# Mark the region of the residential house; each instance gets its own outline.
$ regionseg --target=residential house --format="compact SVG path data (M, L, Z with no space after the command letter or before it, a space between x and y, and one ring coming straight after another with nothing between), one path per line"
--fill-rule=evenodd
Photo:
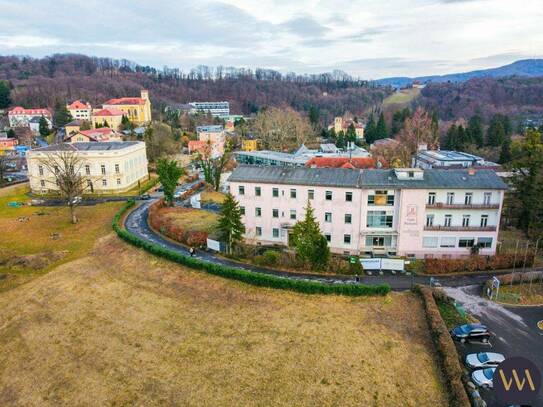
M104 127L95 129L87 130L81 130L67 135L64 141L72 143L95 142L119 142L123 141L121 134L110 128Z
M0 136L0 155L3 155L15 151L15 149L18 143L17 139L8 137L4 132Z
M197 126L196 128L198 140L205 142L210 144L211 151L211 155L215 158L224 154L225 142L225 132L222 125L209 125L207 126Z
M247 138L242 140L242 150L245 151L257 151L258 149L258 140L254 138L251 139Z
M355 130L357 140L362 140L364 137L364 124L357 122L352 119L345 119L342 117L335 117L334 123L328 126L329 131L333 128L336 134L342 131L345 135L352 124Z
M37 194L53 192L58 190L55 180L54 174L50 172L44 162L56 153L61 152L67 152L78 155L81 161L81 167L77 169L80 175L85 178L86 188L85 193L123 193L133 188L148 178L147 161L145 143L134 141L128 142L116 142L104 143L98 142L68 143L56 144L32 150L27 152L28 173L31 191Z
M9 123L10 127L29 127L31 120L35 118L39 120L42 116L46 118L50 127L52 123L52 115L50 111L46 108L26 109L20 106L17 106L8 111Z
M152 119L151 114L151 103L149 98L149 94L147 90L141 90L141 97L126 97L110 99L103 104L103 109L114 109L122 111L130 120L133 124L140 125L150 123Z
M75 133L79 131L82 123L82 120L77 119L65 125L65 131L66 135L70 135Z
M506 184L491 170L457 169L453 170L419 169L379 169L303 168L238 166L228 179L230 190L240 205L246 230L245 236L247 243L288 246L290 234L295 223L303 218L308 200L313 207L322 232L328 241L331 251L336 253L375 256L396 255L417 258L459 258L469 256L473 247L478 245L480 254L493 255L496 250L502 205Z
M125 114L122 110L112 107L100 109L93 112L92 119L92 126L95 128L104 127L108 127L112 129L118 130L122 122L122 118Z
M90 122L91 120L93 110L91 104L87 102L81 100L77 100L68 105L67 103L66 107L69 112L74 120L85 120Z

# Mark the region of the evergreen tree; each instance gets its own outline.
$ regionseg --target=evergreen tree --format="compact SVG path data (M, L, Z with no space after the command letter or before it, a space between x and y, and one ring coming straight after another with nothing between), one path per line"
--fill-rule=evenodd
M346 144L348 142L350 142L354 143L356 140L356 131L353 123L351 123L348 128L345 137Z
M490 125L487 131L487 145L495 147L501 146L505 139L506 133L502 122L498 120L493 120Z
M48 135L50 131L49 126L49 125L46 118L43 116L42 115L39 121L39 134L44 137Z
M503 144L502 144L499 158L499 162L500 164L504 164L508 163L512 160L511 143L511 138L507 137Z
M222 205L217 228L220 234L220 238L226 242L227 246L227 251L231 253L233 246L242 240L243 235L245 232L245 228L241 219L242 215L241 210L238 203L232 195L228 193L225 198Z
M374 141L377 140L386 138L388 134L387 133L387 129L385 120L384 115L382 112L380 115L376 126L375 135Z
M122 130L131 130L133 129L133 125L130 121L128 117L125 115L123 115L121 120L121 124ZM175 116L178 117L178 115ZM179 127L178 125L177 127Z
M10 106L11 102L12 102L10 94L11 91L9 83L5 81L0 81L0 109L4 109Z
M470 142L475 143L479 148L483 147L484 143L484 139L483 124L482 117L478 114L476 114L470 118L468 124L467 130Z
M65 104L60 102L57 102L55 108L54 118L54 122L55 126L59 127L63 127L67 124L74 120L67 108Z
M451 125L447 131L444 144L444 147L449 150L456 150L458 147L458 130L457 126L455 124Z
M180 168L175 160L159 159L157 163L157 173L159 177L159 180L163 187L164 191L164 195L166 203L170 206L173 204L173 197L179 178L184 172L182 168Z
M343 130L342 132L341 130L337 135L336 140L336 146L341 149L346 147L346 141Z
M326 239L321 233L319 225L314 215L314 211L309 201L308 202L305 213L304 219L299 221L294 225L291 237L292 243L296 250L297 257L303 262L309 264L316 269L321 269L325 268L329 261L330 253Z
M432 113L432 117L431 118L432 121L431 126L431 130L433 134L433 136L435 140L439 140L439 119L436 111L435 109Z
M376 135L376 128L377 130L376 124L374 120L373 114L371 114L369 118L367 125L366 123L365 133L364 131L366 142L369 144L373 143L376 139L375 137Z
M106 121L108 120L104 120L103 125L103 127L108 128L110 127L108 122Z
M457 138L456 149L462 150L465 149L466 145L469 144L469 138L466 129L462 126L464 125L459 125L457 128Z
M318 108L314 107L316 106L311 106L309 109L308 115L310 123L311 123L314 128L317 128L319 124L319 118L320 114Z

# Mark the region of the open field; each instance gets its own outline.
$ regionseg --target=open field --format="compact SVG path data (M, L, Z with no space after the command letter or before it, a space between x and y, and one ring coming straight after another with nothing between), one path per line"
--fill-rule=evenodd
M99 405L207 405L238 406L243 405L434 406L447 404L442 381L435 361L427 326L420 301L414 294L406 293L373 298L355 298L332 296L311 296L255 287L190 270L156 258L126 245L111 235L99 240L89 256L62 265L46 275L0 295L0 405L20 406Z
M107 234L111 231L111 219L121 206L120 202L77 208L76 212L81 222L75 225L70 224L69 209L64 207L36 207L24 205L19 208L8 207L8 203L14 201L24 203L29 200L26 194L28 190L28 185L21 185L0 190L0 249L0 273L5 273L6 277L0 280L0 291L6 290L44 273L63 263L87 255L92 248L96 239Z
M182 228L183 230L192 231L203 231L211 233L215 230L218 219L218 215L204 210L185 208L165 208L160 208L160 216L167 220L167 222Z
M394 105L406 105L412 102L416 98L420 95L420 88L411 88L407 89L403 89L395 92L383 100L383 108L388 107Z
M532 286L528 283L508 285L510 284L502 284L500 288L500 302L509 302L514 304L529 305L538 305L543 304L543 285L541 285L540 280L539 279L532 281ZM520 295L520 302L513 301L511 294L516 295Z
M213 203L222 204L225 198L225 194L215 191L205 191L201 193L201 202L209 202Z

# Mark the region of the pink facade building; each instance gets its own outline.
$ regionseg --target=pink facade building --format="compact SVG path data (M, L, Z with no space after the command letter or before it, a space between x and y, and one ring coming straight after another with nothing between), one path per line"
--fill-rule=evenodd
M383 169L299 168L240 166L229 176L230 190L243 208L247 243L277 245L288 245L289 234L296 221L303 218L308 201L313 207L322 232L326 237L332 252L346 254L393 255L421 258L456 258L470 255L473 246L479 246L479 254L490 255L495 254L503 199L507 186L493 170L462 170Z

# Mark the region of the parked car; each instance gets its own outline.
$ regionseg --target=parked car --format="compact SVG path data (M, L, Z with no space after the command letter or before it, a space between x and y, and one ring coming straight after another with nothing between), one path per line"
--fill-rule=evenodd
M467 341L480 341L487 344L491 335L486 326L481 324L466 324L464 325L458 326L452 329L450 333L451 333L453 339L459 341L463 343Z
M499 353L487 352L480 352L476 353L468 354L465 359L465 362L468 367L474 369L487 368L492 367L496 367L505 359L504 355Z
M151 198L150 194L146 193L145 193L139 196L140 201L141 200L149 200Z
M488 368L484 369L479 369L474 371L471 376L473 381L477 386L485 388L493 388L493 376L496 368Z

